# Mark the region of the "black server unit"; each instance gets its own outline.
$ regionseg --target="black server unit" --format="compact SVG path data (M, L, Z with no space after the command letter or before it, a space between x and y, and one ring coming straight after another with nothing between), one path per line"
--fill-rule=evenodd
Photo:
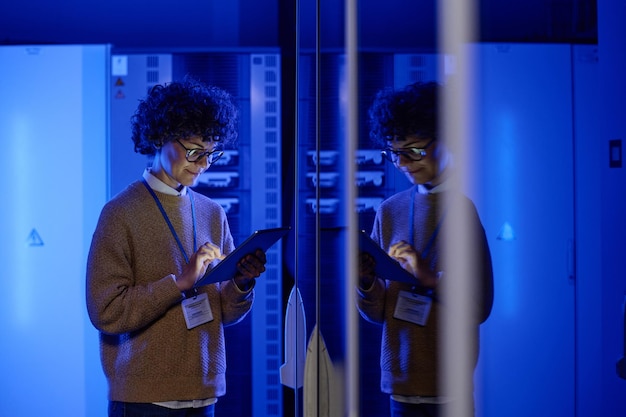
M254 52L236 50L191 52L112 54L112 78L110 166L111 194L116 193L139 176L149 162L146 158L133 154L130 136L129 121L139 99L154 85L180 79L187 75L224 89L235 97L240 113L239 135L237 149L227 149L223 157L204 173L194 189L217 201L225 209L236 246L255 230L282 226L281 199L280 56L276 51ZM218 400L218 411L221 415L254 416L282 416L282 388L279 381L279 370L282 358L282 251L280 242L267 251L266 271L255 286L255 302L251 313L240 323L225 328L227 359L227 394Z

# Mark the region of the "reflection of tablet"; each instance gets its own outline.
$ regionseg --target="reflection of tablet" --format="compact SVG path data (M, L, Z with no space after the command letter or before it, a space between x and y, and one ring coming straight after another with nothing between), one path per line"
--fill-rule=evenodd
M292 228L288 227L277 228L257 230L253 233L241 244L225 258L215 265L212 269L208 270L204 276L196 282L195 287L201 286L221 281L232 279L238 271L237 266L238 261L247 254L252 253L259 249L266 251L281 238Z
M368 253L373 256L376 262L375 272L377 276L385 279L403 282L415 285L418 285L418 280L401 266L396 260L391 257L362 229L359 234L359 250Z

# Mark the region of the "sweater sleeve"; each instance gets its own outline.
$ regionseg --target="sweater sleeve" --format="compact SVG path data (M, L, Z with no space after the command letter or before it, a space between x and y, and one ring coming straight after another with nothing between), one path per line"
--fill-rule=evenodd
M476 236L479 241L478 266L477 276L479 292L476 297L478 301L477 310L479 323L485 322L490 315L493 306L494 298L494 281L492 261L489 247L485 231L477 215Z
M379 278L376 278L372 287L368 289L364 289L357 287L356 291L357 295L356 300L358 309L361 316L368 321L377 324L381 324L384 322L385 300L385 281Z
M232 279L221 283L220 285L220 289L222 312L222 319L224 326L227 326L235 324L241 321L250 312L254 299L254 284L246 291L241 291Z
M382 324L384 320L386 283L383 279L377 277L374 282L371 288L365 289L357 286L356 291L356 299L357 307L361 316L365 319L373 323ZM380 242L381 213L378 212L375 219L373 229L371 236L376 242Z
M462 278L471 280L469 286L471 293L467 295L473 304L472 309L474 313L474 318L476 325L486 321L490 315L492 309L494 297L494 281L491 255L485 230L481 222L476 208L471 200L467 198L460 201L468 214L467 221L471 222L468 230L470 234L468 241L472 245L469 249L471 252L473 261L470 272L462 277L452 277L447 275L442 279L451 280Z
M254 285L256 280L252 281L253 285L245 291L240 290L232 279L220 283L220 301L223 325L228 326L238 323L245 318L251 309L254 299ZM230 228L225 212L219 207L221 221L221 225L223 246L222 250L224 254L229 254L234 251L235 247Z
M117 215L110 205L106 205L101 214L93 236L87 263L86 292L87 308L90 319L94 326L103 333L112 334L120 334L141 329L149 325L165 313L172 305L181 301L182 297L171 275L165 275L155 281L140 285L136 284L132 266L131 245L132 240L128 234L128 228L123 218Z

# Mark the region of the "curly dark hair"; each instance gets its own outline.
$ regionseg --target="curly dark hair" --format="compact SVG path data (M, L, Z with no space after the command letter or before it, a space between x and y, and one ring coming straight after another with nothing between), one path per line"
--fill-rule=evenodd
M370 139L376 147L384 148L387 142L396 136L403 138L408 135L416 135L437 140L438 133L438 105L441 86L435 82L418 82L409 85L400 90L386 88L378 91L368 111L370 134Z
M141 100L131 120L132 138L135 145L135 152L147 155L152 155L167 142L192 136L201 136L204 141L220 141L223 147L234 146L237 138L238 110L231 95L227 92L215 86L208 86L190 77L186 77L181 81L175 81L167 84L154 86L145 99Z

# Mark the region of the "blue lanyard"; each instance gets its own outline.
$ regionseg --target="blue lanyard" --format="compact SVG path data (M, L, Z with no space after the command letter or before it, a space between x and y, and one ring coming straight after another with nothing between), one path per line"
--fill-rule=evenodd
M189 263L189 259L179 238L168 216L158 198L152 189L148 184L144 178L142 181L150 193L157 205L160 210L163 217L166 222L182 253L186 262ZM195 254L196 248L196 223L195 216L194 199L189 191L189 197L191 204L192 217L193 229L193 251Z
M421 252L421 258L425 259L431 249L438 234L445 216L445 212L444 212L429 240ZM412 247L415 247L414 242L414 214L415 198L418 186L416 185L413 189L411 194L410 213L410 243Z

